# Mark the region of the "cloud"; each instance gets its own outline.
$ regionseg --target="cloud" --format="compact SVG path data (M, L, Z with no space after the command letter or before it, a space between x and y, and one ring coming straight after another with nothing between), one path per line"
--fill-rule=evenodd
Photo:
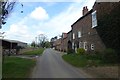
M79 2L83 0L28 0L30 1L26 0L18 0L18 2ZM104 1L102 0L96 0L99 1ZM105 0L108 1L109 3L109 0ZM114 0L110 0L112 1ZM117 1L119 0L115 0ZM85 1L86 0L84 0L84 1Z
M30 1L26 0L19 0L19 2L78 2L82 0L28 0Z
M37 24L40 26L36 28L39 29L44 29L42 28L46 29L43 31L46 31L47 35L49 35L49 39L51 37L53 37L57 35L62 34L62 32L66 32L66 33L70 31L71 29L71 25L78 19L82 16L82 11L83 7L87 5L89 9L91 9L91 5L92 6L94 2L92 3L89 1L84 2L83 0L83 2L81 1L82 2L77 3L79 2L71 4L68 8L64 9L62 12L55 16L53 18L46 22L41 23Z
M95 3L88 0L85 1L87 2L82 1L78 3L77 1L77 3L73 3L69 6L66 8L64 8L62 12L58 14L53 17L49 18L48 14L44 8L40 7L38 7L33 11L21 20L20 22L12 24L10 27L9 32L8 30L6 34L7 38L13 39L17 39L23 41L29 42L29 43L33 41L34 40L36 39L34 38L40 34L44 34L47 35L49 39L52 37L59 35L63 34L62 33L62 32L66 32L66 33L71 30L71 25L78 19L82 16L82 10L83 6L88 6L89 9L93 7L91 6ZM36 21L32 20L35 19ZM43 21L40 21L41 20Z
M29 31L27 26L26 25L12 24L10 27L9 31L6 31L6 38L15 39L15 38L19 40L24 42L25 41L27 40L25 39L32 39L32 35L31 37L29 33L28 31Z
M41 7L37 7L30 15L31 18L38 20L47 20L49 18L48 14L45 9Z

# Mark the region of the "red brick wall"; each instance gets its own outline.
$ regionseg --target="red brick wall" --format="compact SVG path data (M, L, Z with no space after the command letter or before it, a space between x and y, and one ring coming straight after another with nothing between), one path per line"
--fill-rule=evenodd
M99 51L104 50L105 47L100 38L98 34L97 33L97 32L95 28L92 28L92 17L90 12L88 15L87 15L83 18L73 25L72 29L72 33L75 33L75 40L71 40L74 41L76 44L78 48L79 46L79 42L82 42L82 45L80 46L84 47L83 44L83 42L87 42L86 48L87 46L87 51L91 51L91 44L94 44L94 50ZM80 38L78 38L78 31L82 31L81 32L82 37Z

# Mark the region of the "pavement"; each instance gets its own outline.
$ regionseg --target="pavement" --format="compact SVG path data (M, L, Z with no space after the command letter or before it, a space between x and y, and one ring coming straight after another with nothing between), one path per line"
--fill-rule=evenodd
M52 49L47 49L43 52L42 56L37 57L37 61L36 65L31 74L31 78L92 78L92 77L83 71L79 68L77 68L69 64L62 59L62 57L63 53L56 51Z

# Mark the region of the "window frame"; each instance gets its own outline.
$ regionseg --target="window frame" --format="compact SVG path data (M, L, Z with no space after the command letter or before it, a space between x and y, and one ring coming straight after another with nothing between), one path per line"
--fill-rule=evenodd
M72 49L74 49L74 42L72 42Z
M79 48L82 48L82 42L80 40L79 44Z
M97 13L96 9L93 13L92 11L92 28L96 27L97 25L97 14L95 13Z
M78 38L83 37L81 35L81 31L78 31Z
M94 44L91 44L91 50L94 50Z
M75 39L75 33L73 33L73 39Z
M87 42L82 43L84 44L84 48L86 52L87 50Z

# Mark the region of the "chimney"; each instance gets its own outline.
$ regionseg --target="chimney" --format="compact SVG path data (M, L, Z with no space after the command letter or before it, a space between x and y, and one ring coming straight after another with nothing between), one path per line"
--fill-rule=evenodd
M67 37L67 33L62 33L62 38L66 38Z
M83 15L85 15L88 11L88 9L86 5L84 8L83 6Z

